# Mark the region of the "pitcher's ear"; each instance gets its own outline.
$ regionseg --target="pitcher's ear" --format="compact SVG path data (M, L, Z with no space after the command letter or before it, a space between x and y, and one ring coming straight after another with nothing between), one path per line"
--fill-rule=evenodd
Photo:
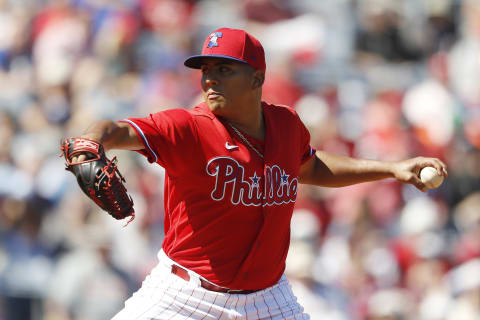
M259 88L263 85L265 78L265 74L264 72L260 70L256 70L253 75L253 88Z

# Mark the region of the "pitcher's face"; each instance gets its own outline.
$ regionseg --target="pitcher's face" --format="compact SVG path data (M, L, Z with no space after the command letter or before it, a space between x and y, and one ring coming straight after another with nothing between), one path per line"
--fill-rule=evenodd
M246 102L254 89L252 85L254 69L247 64L226 59L218 58L205 58L201 67L202 76L201 81L204 99L210 110L216 115L225 116L232 113L232 108L237 108Z

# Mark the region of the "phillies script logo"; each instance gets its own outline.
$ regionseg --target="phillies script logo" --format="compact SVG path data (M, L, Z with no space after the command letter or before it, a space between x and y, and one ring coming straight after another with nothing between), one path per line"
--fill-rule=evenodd
M244 167L240 165L237 161L229 157L217 157L210 160L206 166L206 170L209 175L217 177L214 189L211 193L212 199L218 201L223 200L226 194L231 194L231 202L235 205L241 203L246 206L277 205L295 202L296 198L298 178L289 179L289 175L278 166L266 167L264 182L256 173L246 181L244 178ZM262 183L264 192L260 188Z

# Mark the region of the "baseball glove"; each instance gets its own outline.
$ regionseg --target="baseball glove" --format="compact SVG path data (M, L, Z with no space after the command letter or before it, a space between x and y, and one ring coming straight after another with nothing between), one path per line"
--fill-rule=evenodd
M66 170L71 171L75 176L79 185L83 192L101 208L117 220L123 219L127 217L131 217L127 224L131 222L134 218L133 200L128 194L124 184L125 180L117 168L117 160L115 156L111 161L106 156L102 145L92 140L84 138L77 137L65 139L61 143L61 150L66 162ZM84 153L87 157L85 161L71 163L72 157L80 155Z

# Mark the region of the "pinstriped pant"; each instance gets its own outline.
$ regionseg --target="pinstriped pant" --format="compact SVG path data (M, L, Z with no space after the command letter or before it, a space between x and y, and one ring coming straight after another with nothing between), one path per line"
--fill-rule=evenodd
M161 251L159 255L160 261L143 283L141 288L130 298L125 302L125 308L118 313L112 320L155 320L178 319L229 319L248 320L271 319L275 320L286 319L290 320L297 319L302 320L311 318L303 312L303 308L297 301L285 276L281 278L277 284L266 289L249 294L233 294L213 292L202 288L199 284L198 275L192 272L188 282L171 273L171 260Z

